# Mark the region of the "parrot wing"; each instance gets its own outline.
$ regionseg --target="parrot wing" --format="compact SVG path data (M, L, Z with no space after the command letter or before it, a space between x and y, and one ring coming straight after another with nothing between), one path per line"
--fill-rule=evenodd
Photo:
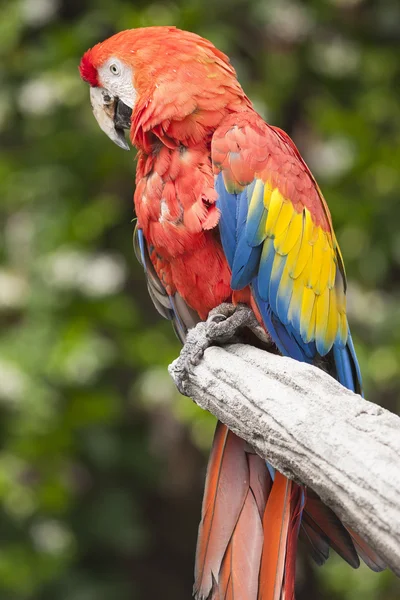
M332 226L329 210L316 182L293 142L282 130L269 126L254 112L247 111L227 117L212 138L212 158L218 197L217 205L221 213L219 227L223 248L232 272L231 289L238 290L250 286L252 295L266 327L281 353L302 361L313 362L315 358L329 355L337 377L342 384L355 391L361 391L361 377L350 334L346 314L346 279L342 257Z
M280 129L268 126L256 113L249 111L229 116L215 132L211 144L217 203L220 212L219 229L224 252L232 272L231 288L239 291L249 286L255 309L281 353L301 361L318 362L324 356L325 364L343 385L355 391L361 391L361 377L346 317L346 281L343 261L333 230L329 210L315 180L291 139ZM263 546L260 570L258 600L276 600L294 597L295 564L297 537L300 530L318 564L325 562L331 545L354 568L360 564L356 549L361 550L360 556L377 571L385 565L364 542L360 545L335 515L317 496L292 482L276 472L263 517ZM232 574L237 567L231 566Z
M136 226L134 231L133 242L136 257L144 268L147 284L149 294L158 312L165 318L171 320L176 334L180 341L184 344L188 330L196 325L200 320L198 314L188 306L180 294L176 292L172 295L168 294L165 287L162 284L151 260L150 255L153 249L148 247L147 243L144 237L142 229Z

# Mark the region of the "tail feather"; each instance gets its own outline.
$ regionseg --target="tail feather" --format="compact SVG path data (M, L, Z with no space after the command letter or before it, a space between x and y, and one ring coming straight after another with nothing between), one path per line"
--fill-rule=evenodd
M318 495L311 490L307 489L307 498L304 509L303 516L303 523L324 539L328 540L330 546L347 562L354 568L358 568L360 562L350 534L333 511L322 502Z
M300 537L306 544L311 556L318 566L322 566L329 557L329 540L325 535L317 532L309 525L303 519L301 524Z
M213 578L217 581L224 555L245 501L249 486L249 469L245 451L245 442L233 434L222 423L218 423L216 430L208 466L202 510L202 517L199 530L196 555L194 593L196 600L205 600L210 597L213 587Z
M370 569L376 572L380 572L386 569L387 565L385 563L365 541L365 540L350 528L346 527L352 539L358 554Z
M254 495L261 519L263 518L264 513L267 502L272 486L272 479L266 465L265 461L255 454L251 454L247 454L250 473L250 487Z
M332 510L325 505L315 492L308 489L301 527L302 535L309 547L313 558L318 565L323 565L329 556L329 545L333 548L340 556L354 568L358 568L360 563L359 556L372 571L379 572L385 569L387 565L365 541L365 540L350 528L344 525Z
M250 477L248 494L224 558L219 577L219 593L218 600L229 600L239 598L244 600L257 599L258 587L258 580L263 542L262 518L272 485L272 481L264 461L257 454L247 453L247 458L249 466Z
M292 490L289 527L287 539L287 544L285 564L284 577L283 594L284 600L294 600L295 588L296 560L296 555L298 538L305 498L304 487L292 483Z
M234 531L223 561L219 578L219 599L224 600L257 600L258 588L258 579L263 543L263 533L262 524L254 494L249 488L239 519Z
M324 504L316 493L293 482L277 471L269 470L265 461L253 453L246 443L231 432L223 424L218 423L209 462L196 555L194 595L197 600L294 600L297 539L300 531L318 565L322 565L328 559L330 546L355 569L360 565L358 554L373 571L382 571L386 566L380 558L359 535L344 526L334 512Z
M292 489L295 484L280 473L276 472L271 492L269 496L263 519L264 540L259 582L259 593L258 600L280 600L283 581L288 536L291 512Z
M230 600L232 597L233 589L233 585L231 581L232 575L232 545L230 542L224 556L219 575L218 586L216 583L215 596L211 595L211 600Z

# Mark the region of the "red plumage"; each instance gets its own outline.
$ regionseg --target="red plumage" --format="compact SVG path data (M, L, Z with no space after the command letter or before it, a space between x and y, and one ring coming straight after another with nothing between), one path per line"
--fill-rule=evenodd
M284 571L286 559L286 552L288 535L292 514L292 505L291 500L294 486L297 485L276 471L273 487L265 509L263 520L264 542L260 572L260 586L258 600L280 600L284 577Z
M214 581L217 582L223 559L248 493L250 476L244 448L246 443L233 434L223 425L219 423L216 430L212 451L210 456L202 509L202 519L200 525L196 557L195 584L194 590L195 596L201 600L206 600L212 590Z
M91 57L91 50L88 50L84 55L81 60L79 68L80 74L83 80L90 84L91 86L96 87L99 85L97 69L93 65Z
M232 115L225 119L213 137L212 144L212 154L216 172L222 170L227 180L228 185L239 191L252 182L256 178L270 182L271 186L279 189L285 198L289 198L297 212L301 212L305 206L312 214L315 225L320 225L324 231L331 231L332 227L329 210L318 188L312 175L291 138L281 129L270 126L264 122L258 114L253 111L247 111L240 114ZM237 159L232 161L232 154Z

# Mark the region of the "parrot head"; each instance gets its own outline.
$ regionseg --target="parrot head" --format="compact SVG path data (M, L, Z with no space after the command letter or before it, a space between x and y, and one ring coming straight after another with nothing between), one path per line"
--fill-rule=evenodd
M134 86L133 65L133 57L122 51L119 42L122 34L120 34L88 50L82 58L79 68L82 79L90 84L90 97L93 113L100 127L114 143L126 150L130 150L125 138L124 130L130 128L131 115L137 94Z
M207 110L207 122L220 121L227 106L232 112L235 106L248 101L236 78L236 74L228 58L210 42L195 34L170 27L150 27L123 31L89 49L83 56L79 68L82 79L90 84L90 97L94 115L101 129L121 148L129 149L124 133L125 129L130 130L131 141L135 144L138 130L155 132L161 139L166 127L172 122L184 123L186 134L195 138L204 134L204 120L201 115Z

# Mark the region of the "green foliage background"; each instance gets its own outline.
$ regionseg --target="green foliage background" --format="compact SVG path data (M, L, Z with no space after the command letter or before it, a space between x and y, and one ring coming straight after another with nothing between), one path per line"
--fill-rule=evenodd
M113 146L100 131L91 114L87 86L80 81L77 68L81 54L90 46L120 29L170 23L208 37L231 56L245 90L268 121L289 131L311 166L330 205L349 276L349 314L364 377L367 398L399 412L400 366L400 101L400 5L397 0L177 0L163 3L150 0L12 0L2 4L0 26L0 214L1 218L0 317L2 332L0 343L0 596L2 600L117 600L161 598L179 600L190 598L194 552L206 457L214 421L174 391L165 368L180 350L168 323L161 322L147 297L142 273L132 253L134 156ZM305 557L300 558L298 599L395 600L400 596L400 584L388 571L378 576L364 568L354 572L334 555L323 569L314 568Z

